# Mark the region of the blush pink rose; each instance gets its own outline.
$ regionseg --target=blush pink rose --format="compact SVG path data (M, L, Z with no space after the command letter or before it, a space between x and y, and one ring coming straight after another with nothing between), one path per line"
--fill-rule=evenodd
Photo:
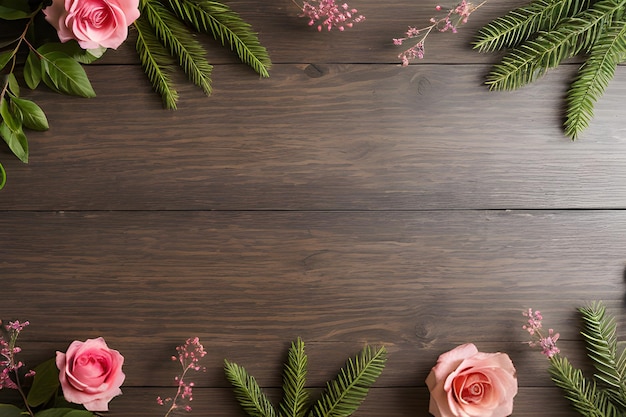
M125 374L121 371L124 360L123 356L117 351L109 348L103 338L89 339L84 342L78 341L72 342L65 353L56 351L56 365L60 372L59 378L64 397L69 402L81 404L89 411L108 411L108 402L114 397L121 394L120 387L125 379Z
M425 381L430 391L430 400L429 411L436 417L507 417L513 412L513 400L518 390L516 371L508 355L504 353L485 353L479 352L475 345L470 343L459 346L452 350L441 355Z
M56 29L60 42L66 42L73 39L77 41L81 48L86 49L109 48L116 49L125 41L128 35L128 27L140 16L139 7L139 0L53 0L51 6L44 8L45 19Z

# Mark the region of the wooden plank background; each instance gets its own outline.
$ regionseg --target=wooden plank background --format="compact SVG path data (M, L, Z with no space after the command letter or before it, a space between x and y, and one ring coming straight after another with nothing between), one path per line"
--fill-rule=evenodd
M27 362L34 364L67 347L72 340L101 336L126 356L124 395L112 401L110 416L156 416L161 412L153 398L172 392L176 367L169 360L177 344L198 335L207 349L206 373L196 377L195 415L243 416L221 371L224 357L245 366L274 398L280 397L281 369L290 342L300 335L308 345L311 389L318 389L365 343L388 346L388 365L357 416L428 415L428 393L423 381L440 353L470 340L484 351L508 351L517 368L520 387L513 416L577 416L550 382L543 357L524 346L522 309L539 308L562 337L562 351L580 366L587 366L581 346L575 309L587 301L602 298L622 323L626 323L624 280L626 236L626 140L625 113L626 67L619 67L606 95L599 101L592 125L576 143L561 134L563 96L579 62L573 61L549 73L543 80L514 93L491 93L480 83L498 56L473 52L469 46L477 28L525 1L509 0L488 1L457 34L435 33L428 38L426 58L406 68L399 67L392 41L410 25L426 24L436 5L428 1L351 1L368 20L345 32L318 33L307 26L290 0L267 2L239 0L228 3L257 29L274 62L270 79L262 79L209 41L215 93L209 98L181 82L179 111L164 111L139 67L130 42L86 69L99 97L90 100L60 96L42 89L27 94L45 109L52 128L46 133L30 133L31 161L25 166L0 149L9 176L6 188L0 192L0 276L3 295L0 318L32 321L21 342Z

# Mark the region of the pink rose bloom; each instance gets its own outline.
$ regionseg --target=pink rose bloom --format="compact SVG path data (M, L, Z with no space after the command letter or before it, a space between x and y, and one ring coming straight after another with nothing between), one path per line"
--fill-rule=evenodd
M65 353L56 351L56 365L60 371L59 378L64 397L69 402L81 404L89 411L108 411L108 402L114 397L122 393L120 388L125 378L122 368L124 357L117 351L109 348L103 338L89 339L84 342L78 341L72 342Z
M83 49L96 49L100 47L117 49L128 37L128 26L134 22L140 15L139 8L139 0L53 0L52 5L44 8L45 19L56 29L61 42L66 42L74 38Z
M485 353L479 352L475 345L470 343L459 346L452 350L441 355L425 381L431 394L429 412L436 417L506 417L513 413L513 399L517 393L518 389L515 369L508 355L503 353Z

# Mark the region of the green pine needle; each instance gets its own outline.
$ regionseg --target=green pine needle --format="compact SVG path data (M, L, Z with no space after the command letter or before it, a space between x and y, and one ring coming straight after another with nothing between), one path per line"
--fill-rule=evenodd
M597 372L594 376L608 387L608 393L622 404L626 406L626 358L623 350L619 354L617 348L616 325L615 318L606 314L606 309L602 303L594 303L579 309L583 320L583 329L581 333L586 343L588 354Z
M138 34L136 48L143 68L155 91L161 95L164 106L169 109L177 109L178 94L170 77L171 72L175 62L168 52L160 43L149 24L142 15L134 24Z
M141 14L146 16L147 20L153 28L157 37L166 48L168 48L172 56L176 57L180 65L193 83L198 86L209 96L211 92L211 78L212 67L208 62L206 58L206 51L189 30L176 16L161 4L159 0L141 0Z
M227 6L219 2L208 0L165 0L178 17L193 27L196 31L211 34L224 45L228 44L231 50L235 51L241 60L249 65L263 77L269 77L269 70L271 63L268 52L260 43L256 34L252 30L251 26L240 18L238 14L233 11Z
M382 347L374 351L367 345L356 358L348 360L344 368L342 368L336 379L328 383L325 391L322 396L315 405L310 415L313 417L327 417L348 416L355 412L368 393L370 387L382 373L386 360L386 349Z
M510 48L518 45L524 41L530 39L536 32L552 30L563 18L572 16L589 6L590 0L535 0L528 5L520 7L511 11L505 15L494 20L479 30L474 48L482 52L491 52L505 48Z
M604 93L614 75L617 64L626 59L626 21L615 21L607 30L605 36L598 40L591 50L586 62L582 65L568 92L566 100L567 104L565 127L565 133L575 140L581 132L588 127L593 115L594 106L597 101Z
M282 417L304 417L307 411L309 395L305 387L307 371L307 357L304 344L299 337L291 346L288 355L288 359L284 369L283 382L283 390L284 388L283 400L279 406L280 412Z
M345 366L340 372L336 379L328 383L326 389L312 409L308 403L308 395L305 388L307 369L307 358L302 340L298 338L291 346L283 376L283 399L280 405L280 417L302 417L306 415L313 417L347 417L354 413L365 398L371 386L381 374L386 361L386 349L382 347L374 351L368 345L353 359L349 359ZM242 367L225 360L225 370L227 378L235 388L235 396L244 410L250 417L275 417L274 409L263 393L255 380Z
M567 96L566 119L564 125L565 134L574 139L578 138L582 131L587 128L593 115L593 106L604 92L614 75L616 65L626 60L626 0L533 0L529 5L518 8L484 26L479 32L474 47L480 51L492 51L509 48L500 62L493 66L485 82L491 90L514 90L535 81L550 69L558 66L566 59L578 55L585 55L585 62L572 84Z
M577 411L584 416L591 417L617 417L623 415L611 401L607 395L601 390L597 389L595 382L587 380L580 369L575 369L567 359L557 356L553 356L550 360L550 366L549 371L555 384L565 392L565 396L572 404Z
M242 407L250 417L276 417L276 413L270 401L262 391L255 379L247 373L243 367L225 360L225 372L228 380L234 387L236 397Z

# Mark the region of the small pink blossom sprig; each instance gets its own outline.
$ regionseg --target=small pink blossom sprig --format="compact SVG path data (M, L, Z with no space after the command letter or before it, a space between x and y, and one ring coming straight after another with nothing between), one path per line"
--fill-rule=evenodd
M543 318L540 311L534 311L530 308L522 313L527 319L527 323L521 327L526 331L535 339L528 342L529 346L534 347L538 346L542 349L542 353L548 358L551 358L560 352L560 350L556 345L556 343L559 338L559 333L554 333L554 329L548 329L548 334L544 335L542 332L542 322Z
M193 389L195 383L186 379L188 371L206 371L205 367L199 365L199 360L207 354L198 337L188 339L184 344L177 347L178 356L172 356L171 359L179 362L182 368L181 374L174 377L178 387L175 396L165 398L157 397L157 403L162 406L169 405L169 408L164 417L167 417L176 410L181 409L187 412L191 412L192 408L189 404L193 399Z
M0 389L6 388L17 390L22 398L30 416L34 415L26 400L26 395L22 389L20 379L19 369L23 367L24 363L18 360L16 356L21 352L21 348L16 345L20 332L29 325L28 321L23 322L15 321L11 321L5 324L0 321L4 335L0 335ZM34 377L35 371L29 370L24 377Z
M441 32L448 32L457 33L457 30L460 25L467 23L469 16L486 2L486 0L476 6L466 0L462 0L456 6L448 10L446 15L442 17L432 17L430 20L431 25L418 29L415 27L409 27L405 34L405 37L397 38L393 38L393 43L398 46L402 45L409 40L417 39L417 42L411 47L399 54L398 57L402 62L402 66L409 66L410 60L417 59L423 59L425 52L425 41L429 34L434 30ZM441 11L442 7L438 4L435 8L436 11Z
M358 13L357 9L351 7L346 3L336 4L335 0L308 0L304 1L302 7L294 1L294 3L301 9L302 13L299 17L305 17L309 19L308 25L313 26L317 24L317 30L321 32L325 27L329 32L334 27L343 32L347 28L351 28L355 24L361 22L366 18Z

